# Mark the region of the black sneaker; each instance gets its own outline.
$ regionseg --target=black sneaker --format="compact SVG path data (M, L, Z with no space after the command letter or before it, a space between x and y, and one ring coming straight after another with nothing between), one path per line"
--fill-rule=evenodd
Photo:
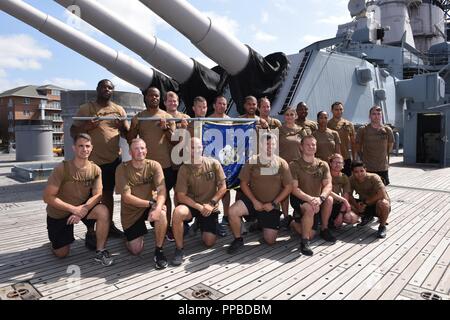
M374 220L374 216L372 215L366 214L364 215L363 215L361 219L361 223L358 224L359 227L365 226L366 225Z
M162 250L161 251L155 252L154 258L155 266L156 269L163 269L167 267L168 266L168 262Z
M177 266L181 265L183 263L184 257L184 250L182 249L175 248L175 253L174 257L172 261L172 265Z
M231 243L229 248L227 249L227 253L229 254L233 254L237 252L240 248L244 246L244 243L242 238L235 238L232 243Z
M108 237L121 238L125 237L124 236L124 233L116 227L114 223L111 223L108 235Z
M85 246L90 250L96 250L96 236L95 231L87 231L85 235Z
M377 232L377 238L385 238L386 236L386 226L382 226L380 225Z
M336 243L336 237L334 237L328 228L327 229L321 230L320 233L321 238L328 242Z
M109 266L113 264L114 263L114 259L110 256L109 252L105 249L106 250L97 251L94 260L101 263L104 266Z
M302 239L300 245L300 249L301 253L307 256L312 256L313 254L313 252L310 246L309 240L305 239Z

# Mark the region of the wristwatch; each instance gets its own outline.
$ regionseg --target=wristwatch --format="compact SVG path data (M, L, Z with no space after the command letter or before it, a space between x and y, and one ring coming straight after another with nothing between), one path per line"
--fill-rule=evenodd
M321 196L319 197L321 201L321 205L326 199L327 198L321 195Z
M153 200L149 200L148 205L149 203L149 208L151 208L155 203L155 201Z
M217 201L213 199L211 199L209 203L210 204L213 206L216 206L217 205Z

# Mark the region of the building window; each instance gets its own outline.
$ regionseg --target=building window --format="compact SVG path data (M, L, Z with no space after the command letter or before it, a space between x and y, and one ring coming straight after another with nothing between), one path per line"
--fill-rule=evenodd
M11 107L9 108L13 107L13 102L12 98L9 98L8 103L8 107Z
M51 90L51 95L54 96L60 96L60 91L58 90Z
M31 100L30 102L30 98L24 98L24 104L30 104Z
M23 115L28 116L32 113L28 110L23 110Z

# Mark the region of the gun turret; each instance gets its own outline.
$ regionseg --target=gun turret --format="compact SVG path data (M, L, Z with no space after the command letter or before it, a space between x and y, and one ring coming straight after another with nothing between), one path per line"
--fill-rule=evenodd
M219 85L220 77L218 74L185 55L165 42L141 30L134 28L125 22L117 15L95 1L89 0L54 0L59 4L67 8L74 5L78 7L81 14L81 18L93 26L97 28L140 56L155 67L176 80L180 85L181 96L184 101L188 111L192 115L191 105L194 97L199 95L203 96L210 101L222 90ZM159 87L163 94L166 90L162 87Z
M221 66L229 76L229 84L232 97L236 103L239 112L243 114L242 104L246 95L253 95L258 97L265 96L274 98L284 79L289 62L286 56L282 53L275 53L264 58L252 49L240 42L237 38L216 26L213 21L184 0L139 0L145 5L189 39L192 43L206 55Z

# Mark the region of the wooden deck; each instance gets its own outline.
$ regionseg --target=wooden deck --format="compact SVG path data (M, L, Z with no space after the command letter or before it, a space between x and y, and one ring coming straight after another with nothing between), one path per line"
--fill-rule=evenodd
M392 202L392 211L389 221L387 238L380 240L375 237L377 222L365 227L347 226L336 232L338 242L330 246L318 238L313 241L314 256L308 257L298 254L299 238L289 232L281 232L277 244L271 247L259 242L260 233L252 233L244 237L246 247L234 255L228 255L225 248L232 240L231 236L220 238L212 249L202 248L199 235L186 238L185 250L187 258L182 266L155 271L153 260L153 231L147 234L145 251L139 258L127 254L122 240L112 238L107 245L116 260L113 266L103 267L94 262L93 253L84 247L84 225L75 226L75 240L70 256L60 261L51 255L46 231L45 206L41 199L44 183L18 183L8 177L12 164L7 156L0 155L0 299L5 299L12 285L25 282L32 285L44 299L192 299L192 290L206 286L213 294L210 299L255 299L259 300L280 299L423 299L422 292L428 292L448 301L450 293L450 169L408 168L395 162L391 170L392 184L388 189ZM165 252L170 261L173 256L174 244L166 242ZM120 211L117 197L116 214Z

